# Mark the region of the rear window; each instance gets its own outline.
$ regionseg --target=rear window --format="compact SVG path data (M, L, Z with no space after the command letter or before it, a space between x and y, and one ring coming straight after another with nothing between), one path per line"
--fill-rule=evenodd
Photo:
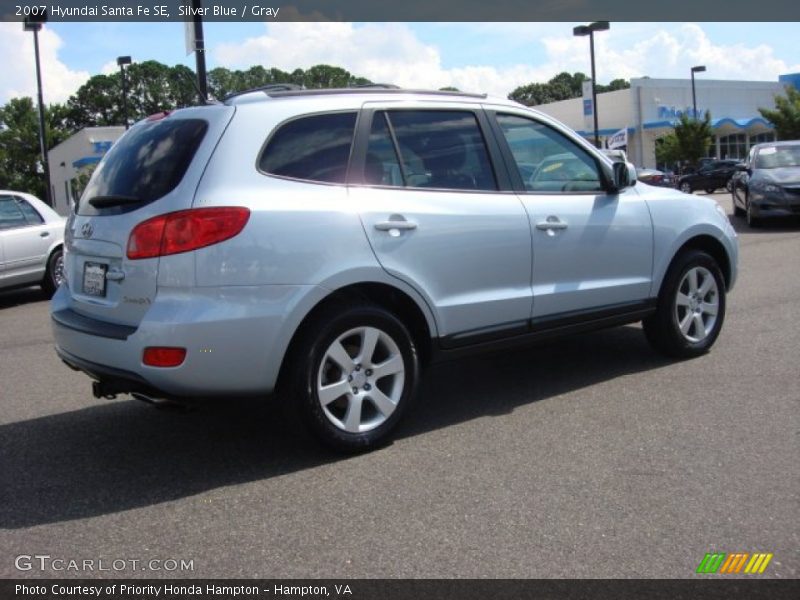
M356 119L356 112L311 115L292 120L279 128L270 139L259 160L259 169L264 173L286 177L326 183L345 183Z
M81 199L78 211L79 215L118 214L139 208L168 194L180 183L208 129L207 121L198 119L166 119L142 123L135 126L113 146L93 175ZM134 198L138 201L118 204L99 209L88 203L92 198L116 196Z

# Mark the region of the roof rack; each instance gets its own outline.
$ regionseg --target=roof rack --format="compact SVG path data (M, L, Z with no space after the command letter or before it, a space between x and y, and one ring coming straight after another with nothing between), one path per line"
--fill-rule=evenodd
M402 89L398 86L393 84L377 83L367 83L365 84L356 84L348 87L349 90L351 88L356 89L385 89Z
M345 88L323 88L267 91L268 97L279 98L322 95L343 94L419 94L457 97L478 98L483 99L487 98L487 94L483 93L482 94L456 91L436 90L406 89L393 86L388 86L384 87L385 84L372 84L361 87L357 86Z
M268 93L272 91L293 91L304 90L303 86L292 83L275 83L254 88L230 93L223 100L224 102L239 96L250 93L262 91Z

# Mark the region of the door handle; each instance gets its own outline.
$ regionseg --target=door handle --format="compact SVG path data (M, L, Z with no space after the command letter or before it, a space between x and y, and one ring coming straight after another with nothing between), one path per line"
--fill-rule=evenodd
M556 217L552 216L547 218L547 220L538 222L535 227L540 230L550 231L555 230L562 230L567 229L568 225L566 222L562 221Z
M45 238L45 237L49 237L50 233L46 231L40 232L40 237Z
M380 221L374 224L376 230L389 232L390 236L395 237L399 236L401 231L413 230L417 228L417 224L414 222L408 221L401 217L397 218L397 216L393 215L386 221Z

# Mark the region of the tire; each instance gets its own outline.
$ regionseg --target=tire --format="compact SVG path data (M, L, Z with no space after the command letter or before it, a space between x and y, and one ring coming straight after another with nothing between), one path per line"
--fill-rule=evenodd
M60 246L52 252L48 259L45 275L41 283L41 287L48 296L52 296L64 279L63 250Z
M724 321L726 304L725 282L717 262L710 255L698 250L688 250L677 257L667 272L659 294L656 313L643 321L644 332L649 342L659 351L669 356L679 358L691 358L704 354L712 347L718 336Z
M709 195L713 194L716 190L716 188L706 188L705 190L706 194L710 194Z
M313 435L322 443L338 451L349 453L366 451L389 441L391 434L414 398L419 377L419 361L414 341L403 323L388 311L373 305L357 305L321 314L305 325L291 363L292 399L301 419ZM380 368L385 374L375 375Z
M733 183L732 179L729 179L726 183L725 188L727 192L732 193L733 193Z
M752 212L751 203L747 200L745 213L747 225L752 228L756 228L760 227L761 223L761 219L754 216Z
M739 207L737 203L737 197L734 192L732 199L733 211L734 216L740 217L744 217L746 212L743 208Z
M679 186L680 191L687 194L692 194L693 192L691 185L687 182L682 182Z

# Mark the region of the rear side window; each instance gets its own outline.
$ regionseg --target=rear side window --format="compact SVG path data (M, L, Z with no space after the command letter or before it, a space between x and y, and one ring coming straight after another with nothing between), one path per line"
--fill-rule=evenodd
M113 146L93 175L81 199L78 214L86 215L119 213L139 208L168 194L180 183L208 129L207 121L198 119L165 119L137 124ZM103 209L97 209L88 203L93 198L115 196L134 198L139 202L131 202Z
M435 110L415 111L388 111L388 118L395 135L402 163L402 169L406 186L445 189L470 190L497 190L497 185L484 139L474 113L466 111L439 111Z
M21 198L15 198L17 205L26 218L28 224L33 225L37 225L43 223L43 220L39 213L25 200Z
M26 218L19 209L15 198L8 196L0 196L0 230L5 229L11 229L28 225Z
M264 173L286 177L326 183L345 183L356 119L356 112L345 112L313 115L295 119L284 124L271 137L259 160L259 169Z

